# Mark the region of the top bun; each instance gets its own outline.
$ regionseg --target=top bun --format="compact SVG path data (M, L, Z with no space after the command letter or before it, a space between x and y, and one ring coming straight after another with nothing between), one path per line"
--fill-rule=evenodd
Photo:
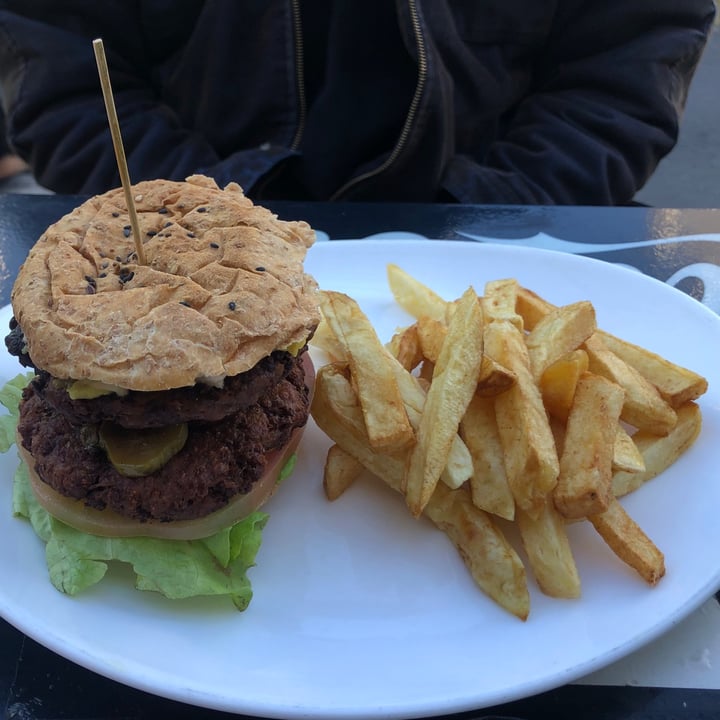
M235 182L221 190L211 178L195 175L182 182L159 180L137 183L133 189L147 265L138 265L123 189L119 188L88 200L49 228L31 250L18 275L12 294L13 311L26 339L29 354L35 366L63 379L88 379L133 390L150 391L193 385L199 380L220 384L225 376L245 372L274 350L297 347L309 337L319 322L317 284L303 269L303 261L315 235L307 223L281 221L267 209L254 205Z

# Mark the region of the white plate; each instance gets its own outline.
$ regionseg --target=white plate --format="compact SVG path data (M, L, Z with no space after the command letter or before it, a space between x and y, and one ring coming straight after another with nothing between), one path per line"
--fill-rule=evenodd
M201 706L269 717L382 718L433 715L489 706L559 686L626 655L681 620L720 586L720 484L716 479L720 453L720 318L686 295L638 273L582 257L522 248L441 241L380 242L369 240L317 244L311 251L306 265L324 288L342 290L357 298L385 339L408 318L394 305L385 281L385 263L396 262L449 298L458 296L470 283L481 291L485 280L513 276L557 304L587 298L596 305L600 325L709 376L711 389L701 402L706 423L697 443L674 467L626 500L626 507L666 554L667 574L657 588L649 588L616 560L587 526L572 526L571 533L583 582L583 599L566 602L545 598L533 585L531 617L524 624L493 605L473 584L461 560L444 536L425 522L411 520L399 498L372 482L354 487L334 504L324 501L320 472L328 442L312 423L307 431L294 478L267 506L271 516L256 567L250 572L256 597L245 614L236 613L228 603L203 600L175 603L127 587L128 573L113 572L96 588L74 599L56 592L47 579L42 546L25 522L10 517L10 481L16 461L12 453L1 458L0 515L0 613L14 625L49 648L101 674L154 693ZM17 373L13 359L3 356L0 371L4 379Z

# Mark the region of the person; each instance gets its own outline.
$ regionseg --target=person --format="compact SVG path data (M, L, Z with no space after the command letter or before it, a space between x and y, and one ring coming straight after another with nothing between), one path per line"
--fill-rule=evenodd
M10 188L14 187L14 182L16 178L27 170L27 164L12 151L7 141L6 135L4 114L0 111L0 192L5 192Z
M49 190L40 186L33 177L28 164L16 154L7 141L4 112L0 106L0 194L52 194Z
M0 0L0 79L12 145L46 188L65 193L98 193L120 184L91 41L103 38L131 179L179 179L198 171L213 176L221 185L236 180L255 200L274 199L612 205L629 203L676 141L687 90L708 36L715 10L713 0L629 0L622 2L567 0L309 0L215 1L109 0L101 3L61 0Z

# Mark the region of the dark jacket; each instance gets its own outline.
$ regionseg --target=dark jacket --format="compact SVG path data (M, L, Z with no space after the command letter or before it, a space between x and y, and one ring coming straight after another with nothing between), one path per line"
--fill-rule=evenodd
M31 164L40 183L60 192L95 193L119 184L91 41L103 37L132 181L156 177L179 179L199 170L215 176L220 184L235 179L254 197L546 204L622 204L630 201L674 143L689 84L707 38L715 9L712 0L322 0L102 0L0 0L0 73L11 144Z

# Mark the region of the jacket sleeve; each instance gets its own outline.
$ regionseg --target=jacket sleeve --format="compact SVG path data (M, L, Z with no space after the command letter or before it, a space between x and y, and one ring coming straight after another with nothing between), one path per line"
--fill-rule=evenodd
M665 0L613 3L578 1L559 3L545 58L536 64L534 87L511 113L496 140L482 160L465 154L452 159L442 185L460 202L498 203L615 205L628 203L649 178L659 162L675 145L688 89L708 37L714 13L712 0Z
M274 150L246 150L222 159L201 135L182 125L153 82L153 65L161 53L170 53L173 47L156 47L163 39L145 44L134 1L108 0L101 3L61 2L54 0L0 0L0 73L9 137L14 150L31 164L39 184L58 192L95 194L120 184L92 46L92 39L102 35L111 73L111 80L131 178L134 182L155 177L181 179L194 172L206 172L225 182L233 179L248 187L278 160ZM191 9L193 2L182 5Z

